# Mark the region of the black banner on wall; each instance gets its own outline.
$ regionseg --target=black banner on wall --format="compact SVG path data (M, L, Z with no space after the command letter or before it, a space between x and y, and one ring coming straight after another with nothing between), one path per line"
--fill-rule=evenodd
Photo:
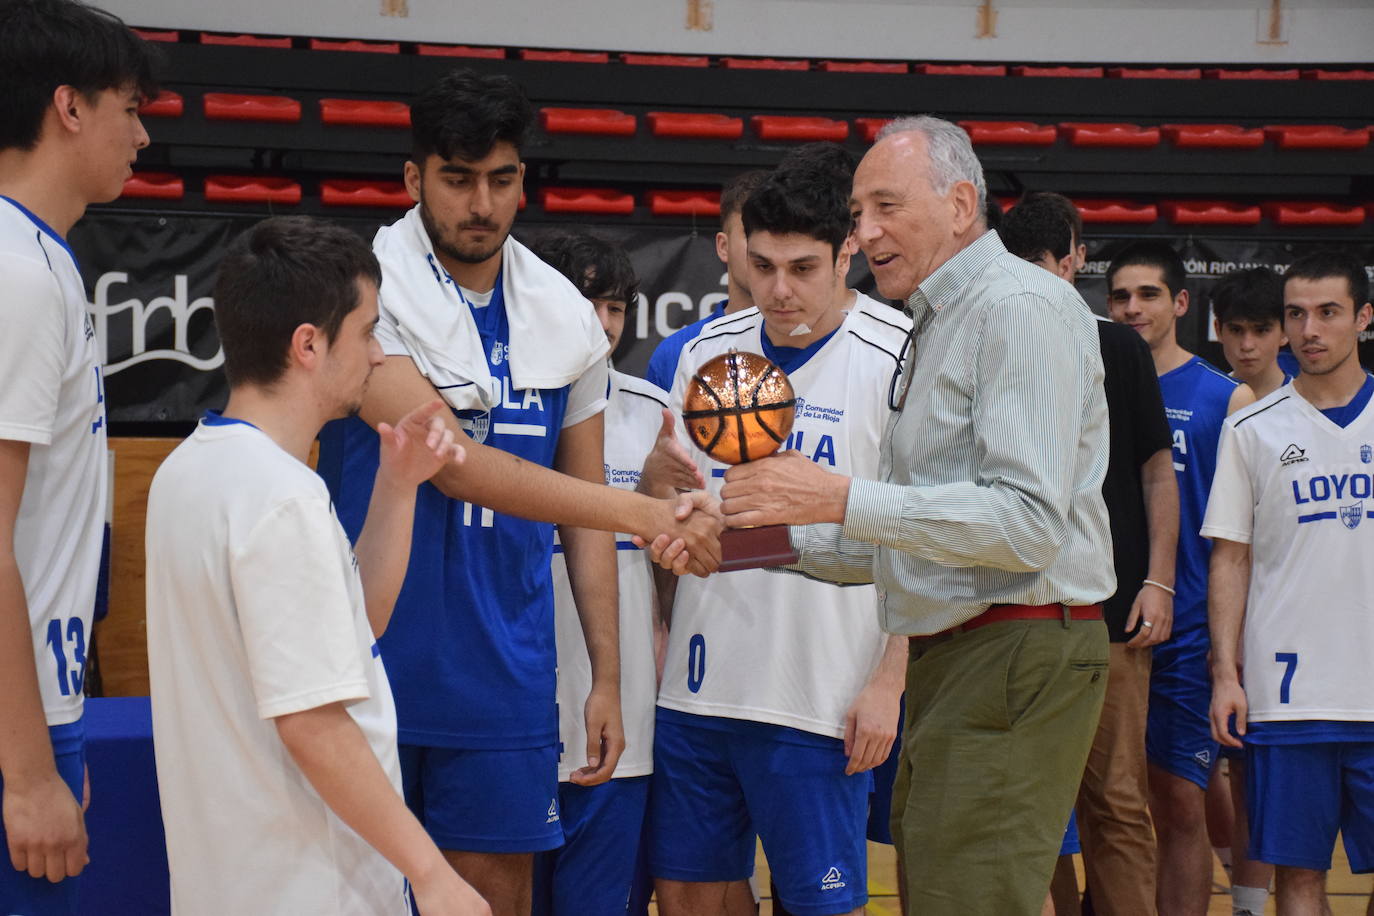
M70 238L86 280L91 313L105 360L109 416L117 434L119 424L184 423L195 420L206 408L222 406L228 393L211 313L213 280L218 261L228 241L257 221L258 217L215 214L146 214L94 212L74 228ZM616 364L624 371L640 375L659 339L706 314L726 295L724 267L715 254L713 224L694 230L676 226L591 227L598 234L627 248L642 283L639 306L626 328ZM1193 239L1181 244L1193 303L1179 327L1180 343L1224 367L1219 346L1210 342L1206 295L1212 283L1228 270L1255 265L1283 267L1313 244L1260 239ZM1124 239L1089 239L1089 261L1077 284L1089 306L1105 312L1107 260ZM850 277L851 286L872 293L872 280L860 255ZM380 221L347 218L341 221L369 239ZM1374 334L1367 334L1360 347L1365 365L1374 364ZM1374 243L1364 241L1358 249L1367 264L1374 264ZM527 240L546 227L522 224L516 233Z

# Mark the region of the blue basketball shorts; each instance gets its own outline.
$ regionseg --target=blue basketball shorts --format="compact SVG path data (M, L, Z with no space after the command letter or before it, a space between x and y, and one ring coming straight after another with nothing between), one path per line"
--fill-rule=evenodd
M802 916L832 916L862 907L867 899L867 853L865 833L872 779L868 772L846 777L843 741L775 725L686 714L659 709L655 737L655 768L650 799L649 870L657 878L689 882L716 882L746 879L753 874L756 836L762 842L781 901L789 912Z
M588 916L624 916L634 879L636 861L644 826L650 776L616 778L592 788L561 782L559 792L564 844L561 848L537 854L534 863L533 916L551 916L576 913Z
M1337 742L1273 745L1246 743L1246 795L1250 829L1248 854L1252 859L1277 865L1323 871L1330 869L1337 832L1341 834L1353 873L1374 872L1374 742Z
M53 883L44 878L33 878L26 872L14 869L8 850L8 841L2 820L0 822L0 914L19 916L77 916L80 876ZM78 801L82 799L85 767L84 727L79 722L49 728L58 773ZM4 785L0 777L0 799L3 799Z
M436 845L445 850L496 853L534 853L556 848L563 843L562 818L558 802L558 745L510 750L425 747L403 744L398 748L406 803L425 826Z
M1211 682L1208 658L1209 645L1207 639L1185 636L1182 643L1171 641L1154 648L1146 729L1146 751L1148 761L1174 775L1193 782L1205 791L1219 751L1219 744L1212 739L1210 727Z

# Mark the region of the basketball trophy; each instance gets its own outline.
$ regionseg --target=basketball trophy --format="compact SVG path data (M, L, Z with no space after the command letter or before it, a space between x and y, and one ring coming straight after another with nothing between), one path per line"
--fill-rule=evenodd
M733 465L769 456L785 442L795 419L795 394L787 376L775 363L758 354L733 349L703 364L685 387L683 419L692 441L714 460ZM728 529L720 537L722 556L720 572L783 565L797 562L785 524Z

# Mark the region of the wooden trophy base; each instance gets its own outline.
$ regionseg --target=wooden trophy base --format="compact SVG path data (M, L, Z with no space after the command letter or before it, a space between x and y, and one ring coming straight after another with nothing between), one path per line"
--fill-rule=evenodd
M723 572L780 566L796 563L800 558L790 544L788 525L768 525L755 527L727 529L720 537L722 556L719 571Z

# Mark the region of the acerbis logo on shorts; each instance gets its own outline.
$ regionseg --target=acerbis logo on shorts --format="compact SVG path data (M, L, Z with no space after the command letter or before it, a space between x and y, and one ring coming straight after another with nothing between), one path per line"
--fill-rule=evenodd
M841 872L837 868L832 866L821 880L820 889L823 891L841 889L847 886L843 880Z
M1194 758L1202 767L1207 768L1211 766L1211 754L1210 750L1201 750L1193 755Z
M557 804L556 799L551 799L550 805L547 811L547 816L546 823L553 823L559 821L559 817L557 809Z

